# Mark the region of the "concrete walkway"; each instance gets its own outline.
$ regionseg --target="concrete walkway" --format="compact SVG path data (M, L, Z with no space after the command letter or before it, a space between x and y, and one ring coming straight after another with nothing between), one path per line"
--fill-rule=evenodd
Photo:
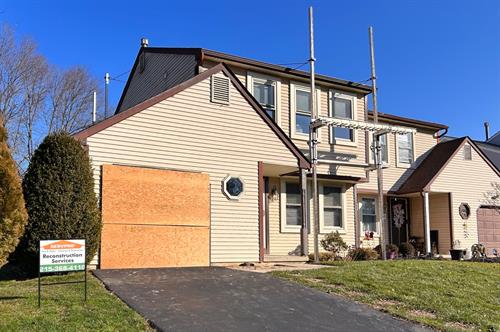
M133 270L95 270L95 275L113 292L152 323L158 329L164 331L350 331L427 331L423 327L395 318L351 301L279 279L267 274L253 273L219 267L205 268L141 269Z

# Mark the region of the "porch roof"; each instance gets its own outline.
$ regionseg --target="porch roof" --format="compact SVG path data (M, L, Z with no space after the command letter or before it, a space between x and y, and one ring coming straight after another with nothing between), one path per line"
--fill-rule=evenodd
M463 137L437 144L415 170L406 180L394 194L405 194L429 191L431 184L444 169L449 162L461 147L467 142L472 146L475 150L494 171L498 174L498 170L493 165L489 159L485 156L477 146L468 136Z
M356 183L361 182L365 179L364 178L351 176L342 175L324 174L319 174L317 175L318 179L334 180L339 181ZM280 175L283 176L298 176L300 175L298 171L287 173ZM307 174L307 177L312 177L312 174Z

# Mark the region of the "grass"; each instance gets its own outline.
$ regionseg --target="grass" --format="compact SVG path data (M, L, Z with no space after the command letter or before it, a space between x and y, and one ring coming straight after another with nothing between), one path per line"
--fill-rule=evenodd
M138 314L128 307L115 296L107 291L104 287L90 272L87 277L88 297L86 304L83 300L83 284L73 284L42 286L42 306L38 309L37 298L37 286L38 278L21 281L0 281L0 331L152 331L146 321ZM42 277L42 283L83 280L83 272L64 275Z
M500 264L418 260L339 262L329 268L301 271L287 271L273 272L274 275L331 293L335 293L372 306L396 316L420 323L445 331L479 330L484 331L500 331Z

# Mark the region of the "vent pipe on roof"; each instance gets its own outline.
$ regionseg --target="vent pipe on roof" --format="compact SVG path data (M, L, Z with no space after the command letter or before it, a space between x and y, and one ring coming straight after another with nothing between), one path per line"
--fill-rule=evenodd
M489 122L484 122L485 134L485 141L488 141L490 137L489 132Z
M149 40L146 38L141 38L141 47L148 47L149 43Z

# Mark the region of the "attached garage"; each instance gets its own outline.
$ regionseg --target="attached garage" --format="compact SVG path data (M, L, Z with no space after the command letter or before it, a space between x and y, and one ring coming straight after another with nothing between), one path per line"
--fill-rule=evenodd
M479 243L485 245L487 250L487 255L492 255L494 248L500 253L500 214L498 210L493 207L483 207L478 209L477 214L478 237Z
M209 266L209 259L210 224L209 179L208 174L114 165L102 165L102 185L101 196L103 228L102 232L100 256L100 268L140 268L163 267Z

